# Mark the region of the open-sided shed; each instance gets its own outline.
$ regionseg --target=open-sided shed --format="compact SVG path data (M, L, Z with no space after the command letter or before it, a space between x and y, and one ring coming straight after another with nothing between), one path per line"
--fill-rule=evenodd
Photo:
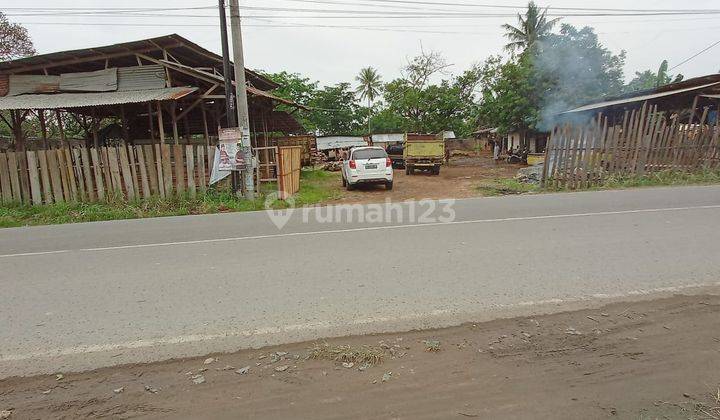
M222 57L176 34L100 47L44 54L0 63L0 119L10 127L12 138L9 148L16 150L47 148L54 143L70 142L65 125L79 126L80 140L88 146L100 146L111 140L123 140L129 143L142 144L161 142L183 143L198 142L211 143L219 126L225 126L225 87L222 71ZM276 109L278 103L298 109L302 107L270 93L279 86L260 74L246 69L251 129L254 136L275 132L289 134L305 131L290 113ZM51 138L48 128L51 124L58 138ZM39 129L30 128L36 121Z

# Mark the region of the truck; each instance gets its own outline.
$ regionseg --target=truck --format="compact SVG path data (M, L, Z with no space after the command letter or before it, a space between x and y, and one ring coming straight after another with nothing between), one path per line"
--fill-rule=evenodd
M429 171L434 175L439 175L441 166L445 156L445 145L443 139L434 135L418 134L409 133L405 135L405 142L403 156L405 165L406 175L412 175L416 169Z

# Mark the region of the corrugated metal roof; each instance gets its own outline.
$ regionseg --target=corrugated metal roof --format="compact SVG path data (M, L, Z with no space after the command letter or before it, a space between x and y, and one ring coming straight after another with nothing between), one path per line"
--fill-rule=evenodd
M386 133L384 134L372 134L371 137L373 143L386 143L397 142L401 143L404 142L404 133Z
M9 75L9 88L8 95L13 96L31 93L51 93L59 91L60 76L36 75Z
M317 150L325 150L357 146L367 146L367 143L363 137L347 136L328 136L324 137L316 137Z
M69 92L107 92L116 91L118 86L117 68L109 68L90 72L64 73L60 75L59 90Z
M582 112L594 110L613 106L636 102L640 102L689 92L706 88L713 86L720 85L720 81L712 83L672 90L668 90L660 92L627 97L625 98L589 104L561 113L564 114Z
M122 67L118 68L118 91L127 91L151 89L160 89L166 87L166 73L163 66L159 65L148 65L129 67Z
M31 109L57 109L80 108L107 105L113 105L177 99L181 98L197 90L195 87L174 87L168 88L119 92L68 93L42 95L38 94L30 95L10 96L0 98L0 110Z

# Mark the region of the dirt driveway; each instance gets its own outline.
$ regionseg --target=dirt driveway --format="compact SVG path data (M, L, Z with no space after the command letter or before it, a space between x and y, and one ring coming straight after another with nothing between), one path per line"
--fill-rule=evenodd
M492 321L445 329L330 339L320 356L345 344L365 357L381 355L383 360L376 365L307 358L316 343L304 343L191 359L103 369L92 372L0 380L0 409L11 413L9 419L102 417L123 418L143 417L229 419L243 418L278 419L290 418L311 419L352 418L374 419L535 418L560 419L616 418L627 419L717 419L720 412L720 295L680 296L652 301L617 303L597 309Z
M395 169L394 187L392 191L386 191L384 186L364 186L357 190L351 191L343 191L339 194L341 198L333 202L346 204L362 203L360 204L383 202L387 199L394 201L419 200L426 198L432 199L453 198L465 198L482 195L476 187L482 180L492 180L502 178L511 178L515 176L520 166L505 163L495 164L489 152L484 152L479 156L456 156L452 158L449 166L443 166L439 176L434 176L424 172L417 172L413 175L405 175L404 169ZM338 177L338 188L340 187Z

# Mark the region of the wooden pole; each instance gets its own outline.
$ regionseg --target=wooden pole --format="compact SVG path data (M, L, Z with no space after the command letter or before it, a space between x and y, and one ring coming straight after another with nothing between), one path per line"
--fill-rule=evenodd
M38 110L38 118L40 126L44 149L46 150L48 149L47 128L45 118L44 110L40 109L42 110Z
M149 132L151 143L154 143L155 138L154 127L154 121L153 117L152 104L148 102L147 106L148 110L148 114Z
M121 125L121 129L124 141L127 145L129 142L129 133L127 121L125 111L124 105L122 104L120 105Z
M64 128L60 111L56 110L55 112L61 141L61 147L62 149L62 144L67 144Z
M173 136L175 145L179 145L179 136L177 124L176 111L176 103L174 102L173 101L170 107L173 133Z
M165 135L161 104L158 100L157 105L158 129L159 129L160 143L161 145L165 144Z

